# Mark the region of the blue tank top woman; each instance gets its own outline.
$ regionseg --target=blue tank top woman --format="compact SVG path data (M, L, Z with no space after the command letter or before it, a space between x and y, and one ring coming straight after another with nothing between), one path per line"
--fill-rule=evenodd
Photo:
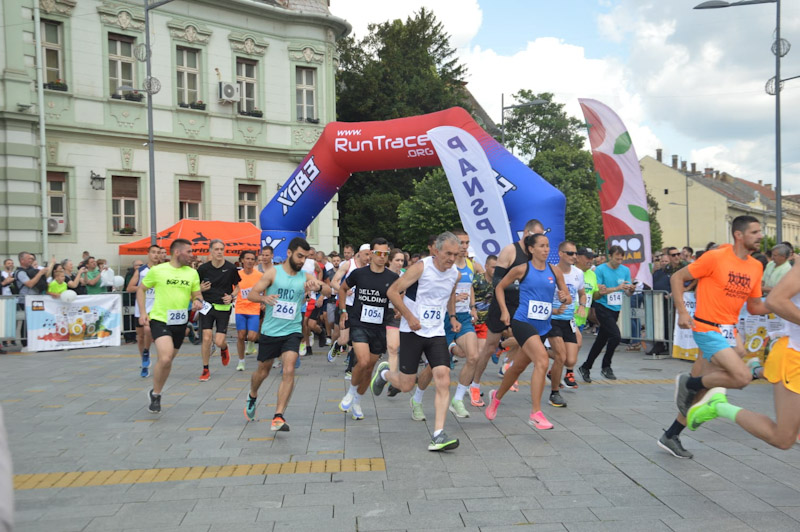
M529 261L527 273L520 283L520 303L512 319L518 321L525 322L535 327L540 337L544 337L551 329L550 319L552 312L552 304L556 288L555 276L550 266L546 264L543 270L538 269Z

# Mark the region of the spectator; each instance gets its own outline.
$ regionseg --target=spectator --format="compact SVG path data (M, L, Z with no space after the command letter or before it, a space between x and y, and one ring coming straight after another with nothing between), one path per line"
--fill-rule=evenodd
M97 263L101 273L101 287L104 288L103 292L109 291L113 291L114 287L114 282L115 274L114 270L109 267L106 259L99 259Z
M2 288L0 295L7 296L15 294L17 290L14 281L14 263L13 259L9 258L4 260L2 272L0 271L1 278L0 285Z
M688 246L683 246L681 253L681 257L682 261L686 263L685 265L690 263L694 261L693 257L694 253L694 249Z
M18 259L20 266L14 271L14 276L18 290L18 309L25 311L25 295L36 295L45 293L47 289L47 277L50 275L56 259L52 257L48 267L40 270L33 267L34 255L28 252L23 251L18 254ZM27 333L25 320L23 321L20 332L20 337L24 338ZM27 346L27 341L23 340L23 346Z
M753 258L754 258L760 262L761 262L763 268L766 270L767 265L769 264L769 260L767 256L763 253L759 252L756 252L752 253ZM762 287L762 293L763 291L763 286ZM763 280L762 283L763 284Z
M791 268L792 266L789 260L792 254L792 248L783 244L779 244L772 248L771 253L772 260L765 267L762 283L762 292L768 294L772 289L783 277Z
M47 294L55 298L60 298L60 295L68 289L68 286L65 280L65 271L63 266L59 263L54 265L52 272L52 280L48 285Z
M64 259L61 263L65 271L65 280L69 288L76 292L77 295L86 295L86 291L85 287L82 283L82 274L86 271L85 266L74 272L74 265L72 259Z
M101 285L101 271L94 256L89 256L85 266L86 270L82 276L82 281L85 286L88 295L94 295L102 293L105 291Z

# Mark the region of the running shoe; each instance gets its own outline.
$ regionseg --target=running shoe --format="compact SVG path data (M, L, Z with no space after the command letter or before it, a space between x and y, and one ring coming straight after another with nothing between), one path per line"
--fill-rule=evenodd
M149 411L152 413L161 413L161 396L154 394L152 388L148 393L148 399L150 400Z
M387 391L387 396L389 397L393 397L400 393L401 390L395 387L391 384L389 384Z
M252 341L248 342L247 341L246 354L247 355L255 355L257 352L256 342Z
M487 419L492 420L496 418L497 410L500 405L500 400L496 398L496 390L491 390L490 395L490 401L485 411L485 415Z
M537 412L532 413L529 420L529 424L535 428L539 430L548 430L553 428L553 424L549 422L541 410Z
M509 348L503 348L502 346L502 342L503 341L499 342L497 347L495 351L491 356L491 359L494 364L498 364L499 362L499 356L504 352L508 351Z
M329 363L333 363L336 356L338 356L339 352L338 347L338 343L333 342L335 343L332 343L330 348L328 351L327 355L327 359Z
M694 401L697 392L688 388L687 386L690 375L689 373L681 373L675 377L675 393L674 395L677 408L680 414L685 417L688 413L688 411Z
M331 338L327 337L326 338L326 345L331 345L332 343L332 342Z
M352 374L352 372L348 370L348 371L345 372L345 380L351 380Z
M151 363L150 360L150 354L148 349L144 349L142 355L142 368L149 368Z
M617 380L617 378L614 373L611 367L606 367L608 368L601 368L601 375L607 379L612 380Z
M271 425L270 430L274 432L277 431L290 431L290 428L288 424L282 416L277 416L273 418Z
M481 399L481 395L480 388L470 386L470 399L471 405L477 407L481 407L485 406L485 402Z
M550 393L549 400L549 404L552 406L561 408L567 406L567 404L562 397L558 391L554 391Z
M204 368L200 377L199 376L199 381L202 382L207 382L210 378L210 370L206 368Z
M256 408L256 404L257 398L250 397L248 393L248 399L247 397L244 412L245 416L248 421L254 421L255 417Z
M691 459L694 454L684 448L677 434L669 439L666 435L665 431L657 441L657 445L671 454L675 457Z
M313 352L310 344L306 348L305 354L306 356L310 356L313 355Z
M763 367L760 360L756 355L747 361L746 365L750 369L753 380L756 380L763 377ZM762 370L760 378L757 373L760 368Z
M300 356L298 356L295 363L295 369L296 369L300 368L301 364L301 361Z
M695 431L705 422L718 417L716 406L721 403L727 403L726 388L717 387L709 390L700 401L699 401L688 410L687 419L687 426L690 430Z
M306 354L307 349L306 348L306 344L303 340L300 344L299 349L299 355L301 356L305 356Z
M463 404L463 400L457 400L454 398L451 402L449 407L449 411L453 413L456 417L461 418L468 418L470 415Z
M245 361L244 359L240 359L238 363L236 369L238 371L244 371L245 369Z
M577 389L578 385L576 381L574 375L574 371L568 370L562 380L562 386L568 389Z
M583 380L587 383L591 383L592 381L591 377L590 376L590 371L589 369L584 367L585 366L580 366L579 365L578 370L581 375Z
M146 378L149 377L150 373L150 372L149 368L145 367L142 367L141 370L140 374L142 378Z
M389 363L386 361L382 361L377 367L370 384L370 388L374 396L378 396L382 394L383 389L388 382L381 376L382 371L389 368Z
M510 367L511 363L509 362L505 362L498 371L499 376L504 376L506 371L507 371L508 367Z
M517 381L515 381L513 385L510 387L510 391L514 392L518 392L519 390L519 382Z
M222 349L221 350L221 361L223 366L227 366L230 361L229 349L226 347Z
M448 351L452 358L454 356L453 351L453 350L457 345L455 341L452 341L448 346Z
M347 393L340 402L338 406L340 411L345 412L345 413L349 411L353 405L354 395Z
M422 403L416 402L412 396L410 402L412 412L411 416L413 420L418 421L425 421L426 419L425 415L423 411L423 407Z
M456 438L450 438L443 430L440 434L432 439L428 446L428 451L436 451L451 450L456 449L459 445L459 440Z
M355 420L363 420L364 416L361 407L362 406L358 403L354 403L350 409L350 413L352 414L352 419Z

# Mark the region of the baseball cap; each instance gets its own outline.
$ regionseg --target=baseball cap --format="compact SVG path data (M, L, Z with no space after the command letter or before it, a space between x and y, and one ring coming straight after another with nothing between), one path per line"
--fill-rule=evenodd
M577 250L577 255L586 256L584 257L591 258L589 259L594 258L595 254L591 248L583 247L579 247Z
M364 243L366 244L362 244L359 249L359 253L361 251L367 250L367 251L371 250L371 248L370 244Z
M471 246L469 246L467 252L467 256L471 258L474 258L475 256L475 252L473 247Z

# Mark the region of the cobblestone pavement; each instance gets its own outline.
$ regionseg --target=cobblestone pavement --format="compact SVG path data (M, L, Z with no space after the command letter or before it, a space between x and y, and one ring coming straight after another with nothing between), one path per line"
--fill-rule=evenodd
M651 360L638 353L617 352L614 368L620 381L601 380L564 394L568 408L543 407L555 429L537 432L527 424L531 401L525 372L520 392L508 395L493 423L472 406L470 419L447 418L447 432L461 440L459 449L441 454L426 451L433 420L433 389L425 397L426 423L411 420L408 395L364 397L364 421L354 421L336 406L345 390L342 361L329 365L320 347L303 359L287 418L292 432L270 433L269 421L274 410L277 369L262 386L256 422L247 423L242 412L255 359L248 356L246 372L235 372L235 355L229 367L222 367L218 355L212 359L210 382L200 383L199 346L184 345L163 395L163 413L158 417L147 411L150 380L140 378L135 347L1 356L0 400L5 413L15 468L16 521L18 531L155 531L386 530L518 530L561 531L800 530L800 452L774 450L725 420L714 420L694 433L684 431L683 444L696 455L694 460L678 460L656 447L656 440L674 418L673 378L690 364L673 359ZM730 394L736 404L772 414L772 387L758 383ZM496 366L490 363L483 387L485 394L499 383Z

